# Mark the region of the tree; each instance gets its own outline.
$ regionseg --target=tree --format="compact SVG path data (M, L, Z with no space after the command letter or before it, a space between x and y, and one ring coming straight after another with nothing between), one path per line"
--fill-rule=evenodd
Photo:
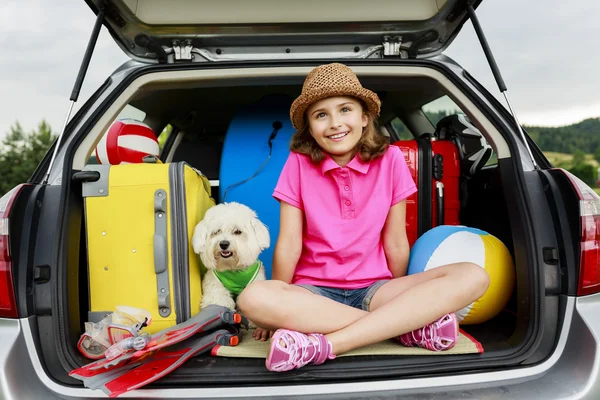
M585 157L585 153L580 150L575 150L573 154L573 158L569 162L561 163L557 167L566 169L575 175L588 185L594 187L596 180L596 167L586 161Z
M594 154L594 158L599 164L600 162L600 147L597 149L596 150Z
M586 163L585 158L585 153L582 151L578 149L574 151L573 155L572 164L573 166L577 166L581 164L585 164Z
M597 172L595 167L588 163L581 163L577 164L573 164L568 170L588 185L593 187L595 186L596 176Z
M550 151L566 153L572 153L577 149L589 154L595 154L600 147L600 118L590 118L574 124L556 127L547 127L525 126L525 128L528 133L542 151Z
M56 138L47 122L43 119L39 124L37 129L26 134L20 124L17 121L14 126L11 126L10 131L0 144L0 196L1 196L17 185L27 181Z

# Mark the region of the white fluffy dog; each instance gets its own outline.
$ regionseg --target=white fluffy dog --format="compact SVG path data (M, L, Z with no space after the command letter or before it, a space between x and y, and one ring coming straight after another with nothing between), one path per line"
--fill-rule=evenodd
M215 205L209 209L202 220L195 228L192 240L193 249L200 257L207 270L202 283L202 294L201 309L210 304L216 304L235 310L237 296L250 281L265 280L265 273L264 268L258 257L262 251L270 246L270 236L267 228L258 218L255 212L245 205L234 202Z

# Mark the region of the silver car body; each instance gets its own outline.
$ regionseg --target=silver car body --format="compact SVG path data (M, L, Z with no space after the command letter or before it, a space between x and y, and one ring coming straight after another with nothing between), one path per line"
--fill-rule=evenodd
M118 84L134 70L156 61L158 56L136 42L136 37L154 27L168 38L170 30L160 30L161 24L184 25L193 21L199 23L182 32L181 41L164 50L167 63L189 59L198 62L213 62L237 60L296 59L321 59L341 57L365 58L389 55L400 55L408 50L392 37L383 43L370 40L395 25L391 21L383 24L377 22L388 15L402 13L408 20L403 32L427 32L428 24L421 21L436 21L436 14L448 4L442 0L375 1L360 16L365 22L360 31L342 32L359 18L353 13L335 13L346 2L334 1L317 3L330 13L311 14L303 2L290 3L291 9L273 7L272 0L252 3L275 10L267 17L246 6L251 2L239 1L234 14L212 1L199 1L193 5L187 0L172 0L168 2L124 0L111 3L135 22L116 32L116 42L134 59L113 73L109 85L93 100L72 129L77 131ZM322 384L277 385L221 388L141 389L122 397L165 398L175 399L198 398L276 398L280 397L318 399L382 398L457 399L473 398L498 399L600 399L600 294L578 297L562 295L554 297L562 316L550 356L540 360L534 365L518 366L492 371L464 372L443 376ZM106 397L102 392L59 384L50 377L40 357L35 316L21 319L0 319L0 396L6 399L73 399ZM443 36L424 48L418 55L445 65L462 79L462 69L446 57L437 55L449 44L460 27L458 22L446 22ZM305 42L285 54L286 49L269 43L281 34L302 34L306 36ZM67 141L57 153L49 178L50 185L60 185ZM316 16L324 18L308 30L291 31L280 23L302 23ZM252 53L246 47L236 44L245 33L255 35L260 51ZM521 158L524 170L531 171L533 166L526 147L520 141L515 155ZM200 38L209 43L201 49L185 42L186 38ZM217 37L227 45L225 52L210 42ZM344 35L347 43L360 42L356 47L336 44ZM215 21L222 22L221 26L208 28L201 24ZM336 17L337 31L327 29ZM228 26L232 22L238 24L236 31ZM98 1L88 1L93 9ZM211 13L201 12L211 5Z
M565 303L566 313L558 342L551 356L537 365L523 368L468 374L459 374L447 377L431 377L415 379L375 381L351 383L285 386L260 386L235 388L177 389L141 389L129 395L144 398L160 398L179 399L202 398L273 398L280 397L316 399L384 398L455 399L600 399L600 355L598 341L600 330L600 294L577 298L569 297L560 298ZM3 397L8 400L16 399L79 399L105 397L102 392L62 386L51 380L42 366L34 341L35 318L17 320L1 319L0 324L0 380Z

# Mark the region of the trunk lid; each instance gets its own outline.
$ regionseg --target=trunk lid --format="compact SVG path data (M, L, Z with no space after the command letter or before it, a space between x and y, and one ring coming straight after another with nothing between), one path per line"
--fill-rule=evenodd
M84 0L96 15L102 6L105 13L105 24L120 47L133 59L149 62L259 60L264 59L375 58L390 56L407 58L428 57L441 53L451 43L468 17L465 0L280 0ZM475 8L482 0L473 0Z

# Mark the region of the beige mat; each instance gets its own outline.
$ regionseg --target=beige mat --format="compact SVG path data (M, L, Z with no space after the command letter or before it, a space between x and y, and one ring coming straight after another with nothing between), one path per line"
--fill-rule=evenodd
M414 347L405 347L394 341L390 340L351 351L340 355L340 357L347 356L388 355L447 355L483 353L483 348L479 342L472 337L461 330L458 342L452 349L440 352L436 352ZM239 344L233 347L223 346L216 346L211 353L216 356L244 358L266 358L269 347L269 341L263 342L255 340L252 336L252 330L244 332L243 338Z

